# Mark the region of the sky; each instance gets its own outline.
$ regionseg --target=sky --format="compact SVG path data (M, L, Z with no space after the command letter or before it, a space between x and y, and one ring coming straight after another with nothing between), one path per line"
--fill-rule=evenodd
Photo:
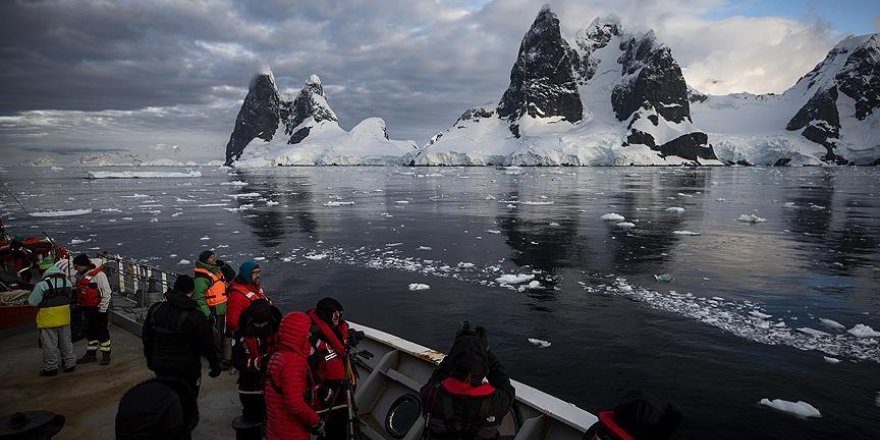
M564 36L570 37L598 16L619 15L627 33L654 30L659 40L669 46L691 87L709 94L783 92L824 58L828 51L845 36L880 32L880 1L874 0L550 0L408 0L402 3L382 0L262 0L0 1L0 140L1 164L24 162L48 154L61 163L74 163L84 154L131 153L141 157L204 161L221 158L252 75L270 66L280 87L296 93L311 74L320 75L330 104L346 130L368 117L383 117L392 139L413 139L420 145L437 132L444 130L467 108L488 102L497 103L506 88L521 39L545 2L559 17Z

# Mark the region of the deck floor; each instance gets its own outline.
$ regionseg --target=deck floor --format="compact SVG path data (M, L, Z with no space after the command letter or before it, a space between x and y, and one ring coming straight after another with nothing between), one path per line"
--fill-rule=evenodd
M113 357L110 366L101 366L96 363L80 365L71 373L59 372L58 376L46 378L38 376L42 363L42 352L38 345L38 334L36 326L0 331L0 415L8 415L17 411L48 410L65 416L67 423L55 439L113 439L115 417L119 401L125 390L154 376L146 367L140 338L112 324L110 328L113 345ZM208 378L206 365L203 373L199 404L201 419L193 434L194 439L215 439L234 438L231 421L240 414L240 406L235 382L237 377L234 371L226 372L216 379ZM75 343L75 352L79 358L85 351L85 340Z

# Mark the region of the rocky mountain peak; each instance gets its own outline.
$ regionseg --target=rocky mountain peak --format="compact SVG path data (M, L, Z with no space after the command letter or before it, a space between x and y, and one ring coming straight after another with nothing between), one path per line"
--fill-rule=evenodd
M623 27L621 23L620 18L614 15L603 17L597 17L586 27L580 30L576 35L576 43L579 48L586 53L590 53L594 50L605 47L612 38L623 34Z
M517 60L511 71L509 85L497 107L498 116L510 122L510 130L516 138L520 136L518 120L527 114L534 118L548 118L559 117L571 123L580 121L583 116L583 108L573 73L573 65L578 62L575 53L561 35L558 18L546 4L540 11L521 43Z
M270 71L264 71L257 74L250 80L248 93L237 116L234 129L226 148L226 164L229 165L240 157L245 147L255 138L260 138L268 142L272 140L279 124L279 110L281 106L281 99L275 83L274 77Z

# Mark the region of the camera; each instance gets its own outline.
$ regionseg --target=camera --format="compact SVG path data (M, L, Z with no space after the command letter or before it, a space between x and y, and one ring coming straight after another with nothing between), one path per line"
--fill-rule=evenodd
M350 329L348 334L349 344L350 347L356 347L364 339L365 335L364 331L353 330L355 329Z

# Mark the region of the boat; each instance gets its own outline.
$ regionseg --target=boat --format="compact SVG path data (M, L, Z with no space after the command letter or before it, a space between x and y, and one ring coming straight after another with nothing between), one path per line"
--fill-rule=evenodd
M364 338L351 353L359 377L354 396L362 436L373 440L420 439L424 428L419 392L445 354L371 327L349 321L350 328L363 332ZM596 416L574 405L517 381L511 380L517 394L511 410L504 418L500 430L502 438L519 440L568 439L583 439L585 431L597 421ZM110 316L113 323L136 335L140 335L143 320L150 305L162 299L163 293L178 274L136 261L116 256L107 258L105 268L114 290L119 294Z

